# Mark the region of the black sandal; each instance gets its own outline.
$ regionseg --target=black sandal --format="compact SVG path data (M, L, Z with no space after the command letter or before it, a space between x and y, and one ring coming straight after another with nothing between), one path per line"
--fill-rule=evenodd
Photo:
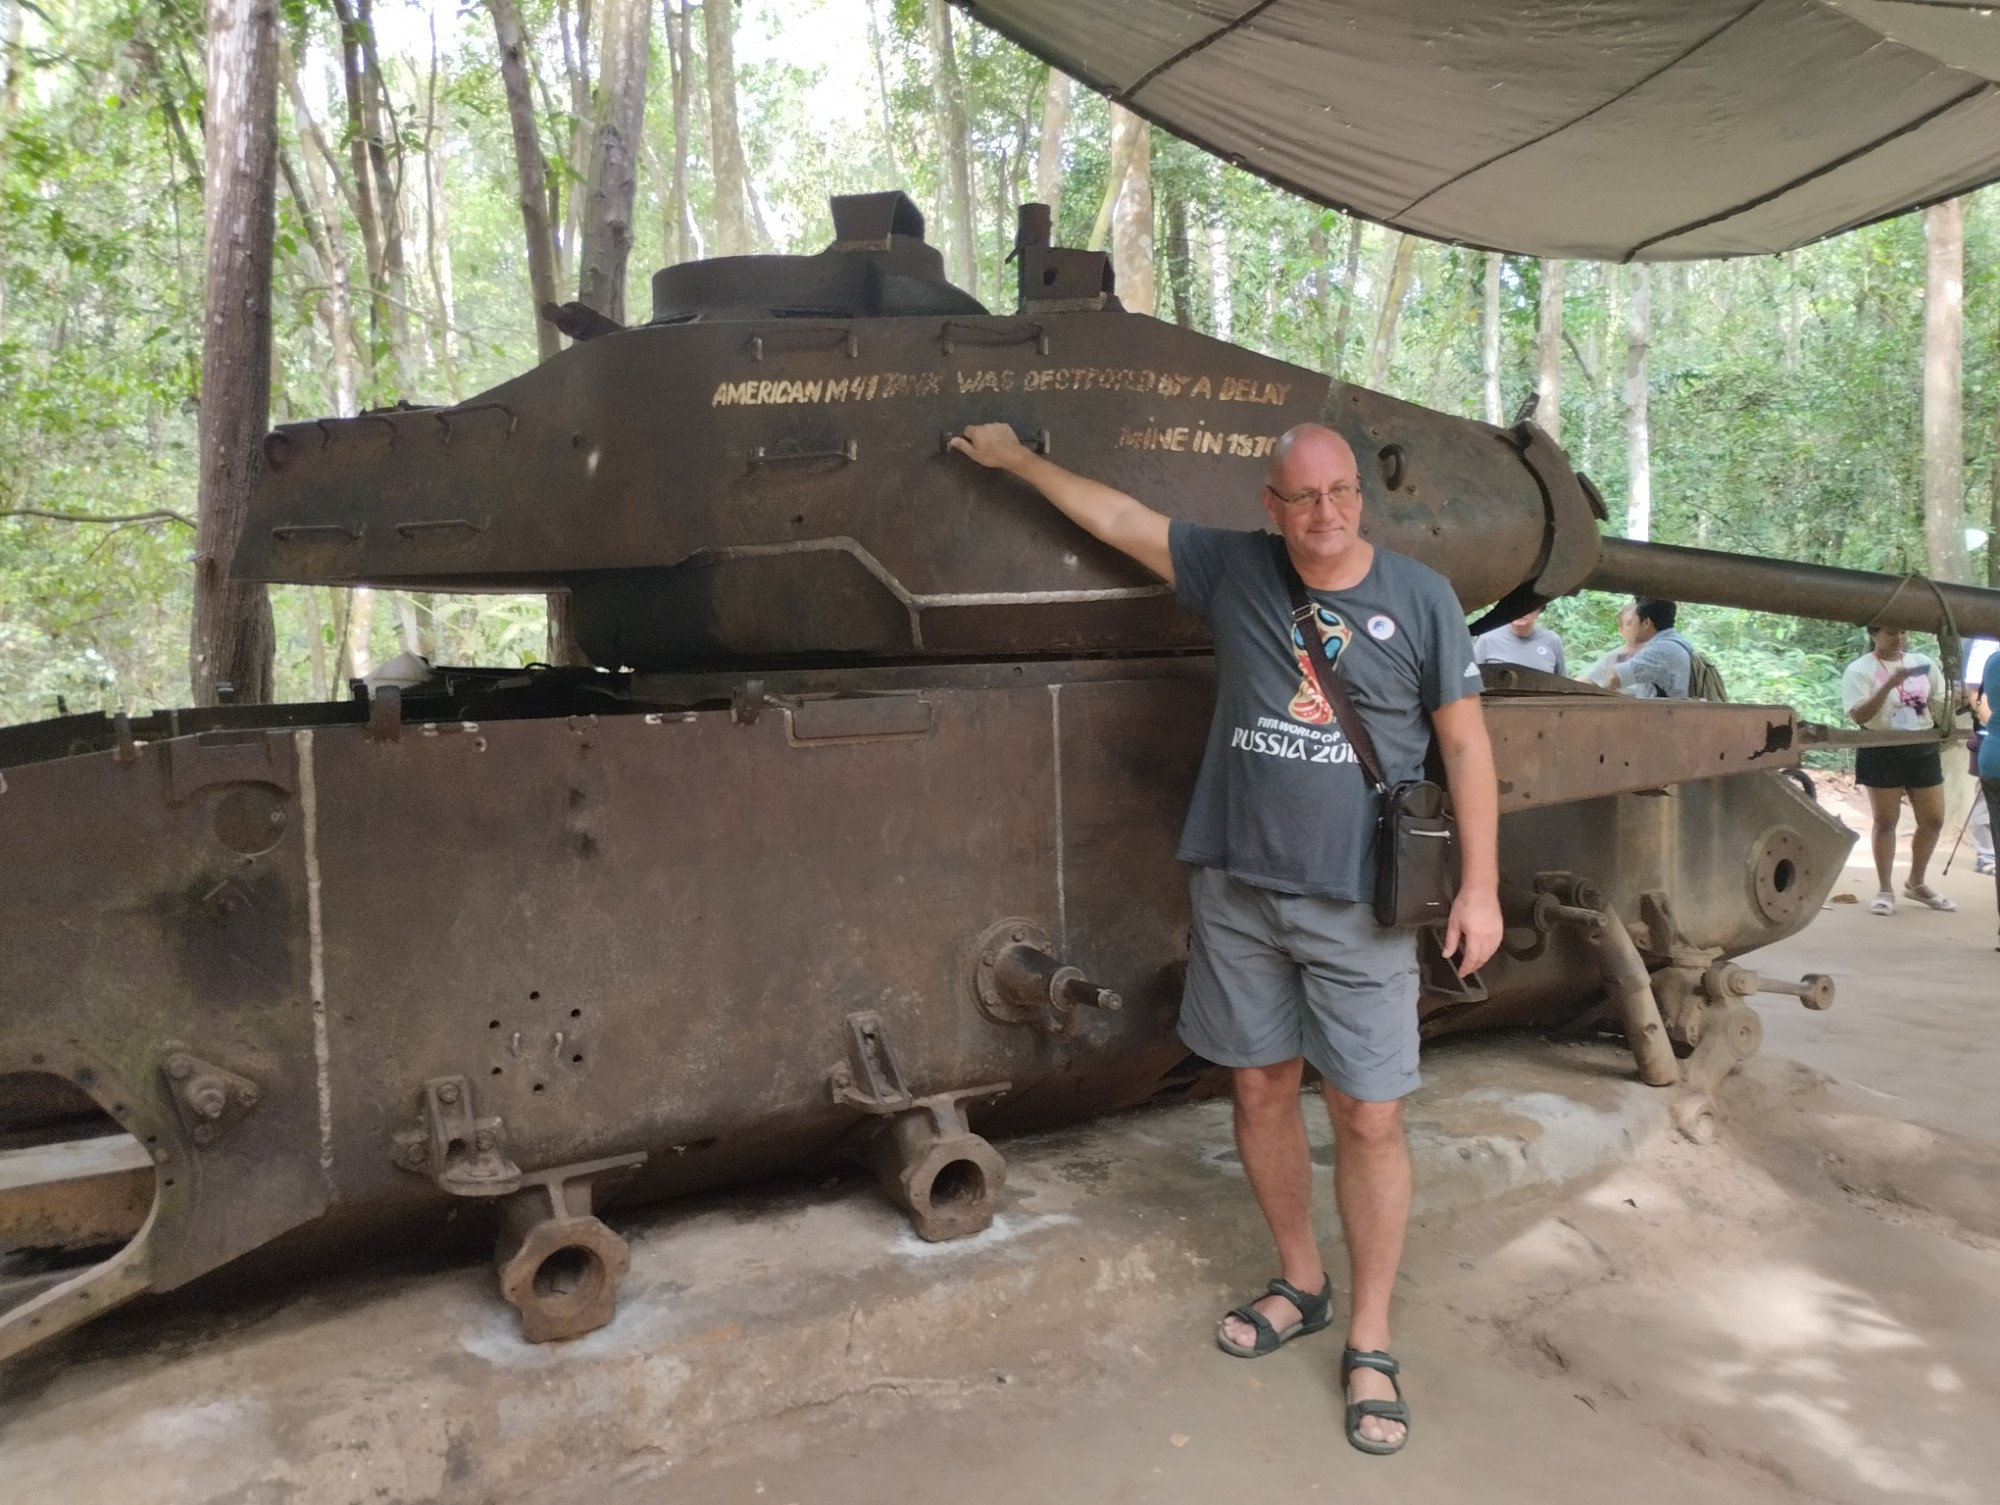
M1302 1320L1280 1332L1249 1302L1226 1313L1252 1326L1256 1332L1255 1344L1246 1348L1229 1338L1223 1325L1219 1322L1216 1336L1218 1345L1225 1352L1237 1357L1252 1358L1268 1355L1294 1338L1324 1330L1331 1322L1331 1278L1328 1274L1319 1295L1309 1295L1281 1278L1269 1281L1266 1294L1284 1297L1300 1311Z
M1380 1351L1361 1351L1345 1348L1341 1363L1341 1383L1344 1397L1353 1371L1358 1368L1366 1368L1385 1374L1391 1379L1396 1398L1392 1401L1373 1400L1349 1401L1346 1406L1345 1428L1347 1439L1358 1451L1379 1456L1391 1455L1401 1450L1409 1436L1410 1420L1399 1382L1399 1365L1390 1354ZM1375 1442L1361 1435L1359 1428L1362 1421L1370 1417L1400 1423L1404 1428L1403 1438L1393 1443Z

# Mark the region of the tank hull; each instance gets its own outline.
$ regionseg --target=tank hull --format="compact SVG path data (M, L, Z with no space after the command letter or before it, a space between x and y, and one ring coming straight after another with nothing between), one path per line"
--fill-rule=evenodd
M1202 656L783 673L641 678L625 713L418 720L344 707L345 720L304 727L220 728L10 766L0 804L0 847L29 857L0 873L0 1072L80 1087L156 1157L157 1199L147 1228L77 1296L57 1290L0 1314L0 1352L12 1351L138 1289L169 1289L279 1238L301 1252L353 1229L424 1223L445 1203L520 1189L534 1175L594 1165L599 1202L679 1195L873 1143L888 1111L962 1092L979 1135L1050 1126L1209 1084L1173 1034L1188 912L1175 843L1212 709L1211 664ZM1540 873L1565 869L1597 880L1612 906L1636 915L1649 891L1673 895L1683 944L1730 956L1793 933L1816 911L1851 837L1767 769L1791 762L1789 712L1763 707L1661 706L1581 693L1491 700L1506 806L1501 843L1511 920L1524 927ZM1522 930L1485 974L1486 1000L1426 991L1425 1031L1574 1021L1604 993L1580 941ZM982 958L1020 935L1119 998L1123 1007L1009 1020L981 990ZM453 1181L449 1155L427 1158L426 1133L457 1120L517 1173L488 1187ZM1761 915L1754 904L1758 845L1780 826L1797 838L1793 909ZM205 1121L176 1062L255 1100ZM1552 762L1544 730L1562 715L1587 717L1554 745L1604 750ZM902 1100L863 1081L874 1049L897 1072ZM34 1111L0 1102L19 1129Z

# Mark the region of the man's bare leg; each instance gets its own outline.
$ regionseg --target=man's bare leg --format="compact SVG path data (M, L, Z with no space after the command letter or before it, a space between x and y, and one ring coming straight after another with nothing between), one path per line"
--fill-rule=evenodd
M1234 1069L1234 1122L1239 1155L1277 1246L1283 1279L1304 1292L1317 1293L1326 1281L1311 1223L1310 1206L1311 1162L1300 1098L1303 1062L1296 1059L1273 1066ZM1303 1318L1291 1300L1271 1294L1252 1304L1279 1333ZM1234 1342L1247 1347L1256 1343L1256 1330L1239 1318L1226 1317L1223 1331Z
M1351 1311L1346 1345L1360 1351L1388 1351L1390 1343L1389 1312L1412 1199L1412 1175L1400 1101L1368 1102L1350 1097L1327 1085L1325 1095L1336 1136L1335 1179L1337 1202L1350 1262ZM1389 1377L1374 1370L1356 1369L1349 1382L1349 1400L1394 1400L1395 1390ZM1360 1434L1372 1442L1398 1443L1407 1429L1400 1423L1369 1416L1360 1423Z

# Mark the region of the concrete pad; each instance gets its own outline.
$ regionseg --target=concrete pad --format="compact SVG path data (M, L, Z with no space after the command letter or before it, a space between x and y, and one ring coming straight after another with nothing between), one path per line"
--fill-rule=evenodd
M1765 1057L1729 1084L1727 1126L1708 1147L1664 1135L1634 1161L1560 1195L1524 1197L1413 1225L1395 1305L1394 1344L1414 1416L1409 1448L1392 1460L1359 1456L1341 1441L1337 1338L1311 1338L1251 1364L1221 1355L1208 1340L1209 1312L1115 1356L1115 1369L1096 1385L995 1389L901 1404L889 1395L785 1416L682 1463L637 1458L606 1475L534 1492L514 1505L566 1505L584 1492L597 1505L872 1505L911 1493L974 1505L1044 1500L1085 1505L1194 1505L1380 1498L1440 1505L1979 1505L1993 1499L2000 1454L2000 1246L1966 1225L1993 1205L1935 1196L1921 1215L1906 1201L1856 1193L1854 1159L1835 1149L1895 1139L1906 1124L1858 1111L1818 1073ZM1995 1181L2000 1147L1963 1144L1954 1152L1967 1172ZM1907 1171L1922 1155L1914 1141L1862 1173Z
M1170 1331L1181 1335L1262 1286L1273 1260L1231 1141L1228 1103L1145 1111L1000 1145L1010 1172L1000 1216L986 1233L953 1244L922 1244L868 1183L770 1187L670 1206L624 1224L634 1250L616 1321L569 1344L526 1345L483 1266L399 1280L355 1276L296 1293L275 1306L218 1317L159 1309L114 1315L0 1371L0 1501L286 1502L484 1500L555 1487L629 1459L667 1468L747 1425L845 1406L929 1399L969 1405L1028 1380L1044 1392L1105 1374ZM1420 1217L1439 1227L1515 1194L1577 1183L1630 1158L1665 1134L1667 1096L1634 1082L1629 1057L1612 1047L1507 1039L1445 1044L1425 1056L1427 1085L1410 1106ZM1316 1161L1332 1160L1325 1114L1307 1104ZM1333 1242L1333 1209L1321 1186L1321 1232Z

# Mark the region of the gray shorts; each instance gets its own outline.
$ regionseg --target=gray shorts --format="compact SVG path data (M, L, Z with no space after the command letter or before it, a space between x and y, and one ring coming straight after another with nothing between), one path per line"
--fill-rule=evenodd
M1217 868L1196 867L1191 881L1192 923L1189 963L1177 1032L1191 1051L1218 1064L1235 1067L1270 1066L1302 1056L1340 1091L1361 1101L1392 1101L1415 1091L1419 1081L1418 976L1415 932L1381 928L1367 904L1279 893L1242 882Z

